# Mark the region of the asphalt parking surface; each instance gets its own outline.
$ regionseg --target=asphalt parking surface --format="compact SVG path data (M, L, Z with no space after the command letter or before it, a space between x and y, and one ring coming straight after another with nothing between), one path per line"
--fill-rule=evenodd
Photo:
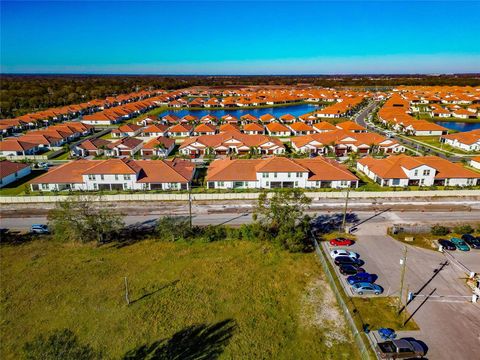
M441 253L407 245L407 257L405 279L404 298L407 290L418 294L407 306L407 310L419 326L421 331L398 332L399 337L413 337L425 342L429 348L427 359L449 359L467 360L480 358L480 304L470 303L472 292L465 284L466 272L452 260L445 264L449 258ZM365 268L368 272L378 275L377 283L383 287L385 296L399 296L401 267L400 260L403 256L405 245L386 235L387 227L399 219L390 217L387 212L381 221L377 219L360 225L355 233L358 241L347 250L356 251L365 262ZM473 271L480 272L480 250L472 250L468 252L452 252L454 258Z

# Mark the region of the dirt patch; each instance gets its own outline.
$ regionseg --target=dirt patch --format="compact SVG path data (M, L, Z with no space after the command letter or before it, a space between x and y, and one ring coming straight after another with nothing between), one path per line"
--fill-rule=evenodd
M324 330L324 341L327 346L331 347L341 342L348 341L348 334L346 324L343 315L338 307L335 296L328 283L322 279L316 279L309 284L305 294L301 302L301 323L307 327L313 327Z

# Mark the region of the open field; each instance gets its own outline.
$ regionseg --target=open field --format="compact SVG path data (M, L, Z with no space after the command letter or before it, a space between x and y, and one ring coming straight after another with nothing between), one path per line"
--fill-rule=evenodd
M167 243L144 241L125 247L61 244L50 241L37 241L22 245L4 245L0 246L2 283L1 292L1 335L0 354L3 359L15 359L20 357L23 344L39 334L44 334L56 329L68 328L78 335L80 341L103 351L106 358L119 358L129 350L163 339L168 339L195 324L216 325L226 340L221 343L211 344L205 339L200 339L205 346L225 346L220 358L252 359L268 358L287 359L354 359L358 356L332 292L324 279L314 254L290 254L264 243L232 241L205 244ZM130 305L126 304L124 290L124 276L128 276Z

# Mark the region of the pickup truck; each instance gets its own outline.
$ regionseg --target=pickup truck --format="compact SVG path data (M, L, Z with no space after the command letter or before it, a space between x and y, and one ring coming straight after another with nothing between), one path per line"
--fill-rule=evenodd
M378 355L380 359L402 359L417 358L421 358L425 355L425 351L422 345L418 341L403 338L401 339L388 341L377 343L375 350Z

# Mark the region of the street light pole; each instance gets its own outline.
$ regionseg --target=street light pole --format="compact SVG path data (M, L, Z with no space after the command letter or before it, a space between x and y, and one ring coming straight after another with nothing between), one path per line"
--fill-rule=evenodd
M191 187L191 183L188 184L189 189L188 194L189 212L189 226L191 230L192 228L192 200Z

